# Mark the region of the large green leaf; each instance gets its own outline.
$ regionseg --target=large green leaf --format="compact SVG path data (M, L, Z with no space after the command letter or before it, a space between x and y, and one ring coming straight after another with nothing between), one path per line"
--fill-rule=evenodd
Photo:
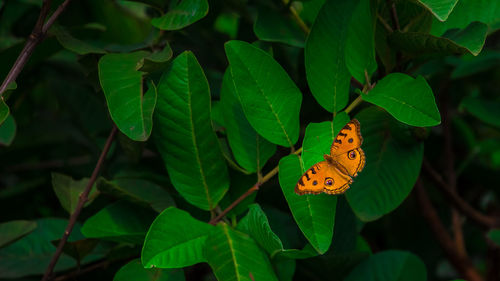
M156 268L148 269L144 268L140 260L141 259L134 259L119 269L114 276L113 281L184 281L185 279L184 272L180 269L160 269Z
M300 91L282 67L266 52L243 41L231 41L225 44L226 54L228 58L235 88L245 114L249 122L258 133L268 140L279 145L291 147L297 142L299 133L299 115L302 98Z
M1 248L8 244L13 242L30 233L37 227L37 223L35 221L15 220L17 221L12 221L0 223L0 248Z
M208 83L201 67L192 52L184 52L173 61L170 67L164 74L158 86L159 97L155 117L156 126L155 135L155 142L163 158L173 185L188 202L204 210L209 210L214 208L227 191L229 184L227 168L216 136L213 130L210 114L210 92Z
M295 186L305 170L301 159L296 155L290 155L281 159L279 163L279 181L284 195L294 218L302 232L318 253L323 253L327 251L331 243L333 234L337 197L325 194L315 195L305 195L299 196L294 191Z
M152 127L152 118L157 96L157 91L155 85L150 82L148 91L143 95L143 72L136 70L143 64L144 58L150 54L144 51L138 51L138 52L122 54L108 54L103 56L99 61L99 79L105 95L111 117L119 129L130 138L137 141L144 141L148 139L151 133Z
M255 172L262 169L268 159L276 152L276 146L259 135L253 128L247 120L245 116L240 102L236 95L236 91L230 70L228 69L224 75L220 98L224 120L228 141L234 156L239 165L249 172Z
M287 258L291 258L295 259L300 258L307 258L318 254L308 246L304 250L290 249L285 249L281 240L272 230L266 215L258 204L254 204L250 206L248 214L238 223L238 229L248 234L263 248L269 253L271 258L276 257L280 259Z
M143 208L137 205L132 204L126 201L119 201L102 209L93 216L87 219L82 227L82 233L88 238L99 238L114 241L138 244L141 244L143 241L149 226L153 220L155 214L152 210Z
M366 94L361 94L364 100L379 106L388 111L393 117L402 122L414 126L434 126L440 124L441 120L432 90L423 77L419 76L415 79L410 76L400 73L392 73L385 77L377 83L373 90Z
M87 178L83 178L78 181L74 180L72 177L62 174L56 173L52 173L52 183L53 189L60 202L62 206L68 213L72 214L75 210L78 204L79 199L81 194L85 189L88 183L89 179ZM84 206L89 205L95 199L98 194L93 187L88 197L89 199Z
M8 146L11 144L15 137L17 129L16 123L14 119L10 113L2 124L0 121L0 145L3 145Z
M189 213L170 206L155 219L150 228L145 239L142 251L142 264L147 268L155 267L162 268L180 268L206 261L203 255L203 248L208 235L215 229L212 225L196 220Z
M50 218L36 220L37 228L32 232L21 239L9 245L4 248L0 249L0 276L3 278L17 278L25 276L44 273L51 259L57 248L50 241L58 239L62 236L67 224L67 220ZM55 272L61 271L76 266L75 260L63 253L55 267ZM79 226L77 223L70 237L71 242L79 233Z
M304 47L305 39L305 35L296 22L289 16L284 15L278 11L275 11L268 7L260 7L258 11L258 15L254 25L254 32L259 39L264 41L279 42L288 44L292 46L300 47Z
M409 252L390 250L375 254L360 264L347 276L346 281L397 281L401 280L410 281L427 281L427 272L424 263L416 256Z
M307 79L311 92L320 105L330 112L338 112L347 105L351 74L350 74L345 61L345 51L350 21L359 0L348 1L340 0L327 0L321 9L316 19L306 42L305 51L305 66Z
M452 64L455 65L455 69L452 72L450 78L454 79L458 79L478 73L483 72L487 70L495 67L500 64L500 52L495 51L483 50L478 56L474 56L469 54L465 54L458 59L453 59Z
M499 246L500 246L500 229L492 229L494 230L490 230L487 235L488 235L489 239L490 239L496 244Z
M500 102L493 100L486 100L481 98L471 97L470 96L463 99L461 103L461 107L465 108L468 112L482 121L486 123L500 128L500 114L499 110L500 106Z
M170 10L164 15L158 18L154 18L151 20L151 24L156 27L163 30L178 30L190 25L206 16L208 12L209 6L207 0L181 0L181 2Z
M270 254L271 258L277 253L284 250L283 245L281 241L277 235L272 231L267 218L264 212L258 204L254 204L250 206L248 214L238 223L238 228L247 233L254 238L256 242Z
M366 159L365 167L354 180L346 194L346 198L357 217L364 221L372 221L397 208L410 193L418 177L423 157L423 144L417 142L411 136L409 127L397 122L381 110L371 107L360 112L356 117L360 122L362 135L364 139L362 147L365 153Z
M500 4L494 0L460 0L458 2L446 21L442 22L435 19L432 24L431 34L438 36L440 36L450 29L458 28L463 29L472 22L477 21L487 24L492 32L500 27Z
M350 121L349 117L345 112L341 112L334 118L333 122L311 123L307 126L303 143L302 160L306 169L319 162L324 160L324 154L330 154L330 150L334 140L337 135L346 123Z
M204 250L204 254L215 275L219 281L237 280L242 281L267 280L278 280L272 268L268 258L261 248L256 244L254 240L247 235L238 231L232 229L224 223L218 225L215 231L207 238Z
M73 52L77 54L82 55L93 53L100 54L105 54L106 52L105 50L91 44L85 41L77 39L78 38L73 37L70 33L65 27L57 25L53 25L50 30L50 33L54 34L59 42L64 48Z
M427 33L419 32L401 32L397 31L392 34L389 38L390 43L396 48L413 54L430 53L459 54L470 53L476 56L480 53L484 45L488 28L484 23L478 22L473 22L463 29L453 29L448 31L439 37Z
M377 68L377 63L375 59L375 18L376 11L370 7L370 0L360 0L354 11L347 35L345 51L345 61L351 75L364 85L367 82L365 78L365 71L370 77Z
M446 21L448 17L457 3L459 1L457 0L418 0L419 3L427 9L440 21Z
M0 96L0 125L4 124L3 123L7 118L9 116L10 110L8 106L5 102L4 99L4 95Z
M166 190L160 186L152 182L146 180L134 178L117 178L116 180L110 181L103 179L99 179L97 186L99 191L113 195L119 198L124 198L130 201L148 205L156 211L160 212L171 206L175 206L175 202Z

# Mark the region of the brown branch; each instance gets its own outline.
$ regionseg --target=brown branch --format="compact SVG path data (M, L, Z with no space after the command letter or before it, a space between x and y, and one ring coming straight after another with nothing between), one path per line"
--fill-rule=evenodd
M53 280L55 281L62 281L71 279L75 279L75 277L82 275L95 270L98 269L104 269L110 265L110 261L106 260L99 262L91 265L82 269L80 269L76 270L64 275L58 276L58 277Z
M56 10L46 22L45 21L46 18L50 9L51 0L44 0L42 6L41 11L36 24L32 32L29 36L24 47L14 63L12 67L9 72L0 86L0 98L5 91L10 83L15 81L22 70L33 53L35 48L44 38L48 30L59 16L64 10L67 6L71 0L65 0Z
M447 232L446 228L443 225L426 192L419 178L414 188L421 213L427 221L429 226L448 259L455 268L466 280L473 281L482 281L483 279L467 256L462 255L456 250L454 241Z
M396 30L400 31L401 30L399 21L395 4L395 2L390 0L387 0L388 5L389 5L391 10L390 13L393 26L393 29Z
M92 188L103 165L103 163L114 139L117 131L117 127L113 125L113 127L108 137L104 147L96 165L86 187L84 191L80 194L78 203L74 212L70 217L68 224L59 243L55 253L50 262L48 266L42 279L42 281L47 281L51 276L54 268L61 254L62 254L63 248L68 239L71 232L84 205L88 199L88 196Z
M458 210L477 224L482 227L488 229L498 227L500 227L500 219L495 217L491 217L483 214L476 210L471 206L456 193L451 191L439 173L435 171L426 159L423 160L423 166L426 171L437 184L436 185L442 192L446 197L450 203L454 205Z

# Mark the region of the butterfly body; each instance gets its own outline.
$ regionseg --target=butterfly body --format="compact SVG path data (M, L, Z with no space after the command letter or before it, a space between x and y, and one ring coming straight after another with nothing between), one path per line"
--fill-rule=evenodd
M352 178L357 176L360 171L364 168L366 158L361 146L363 140L360 131L360 123L354 119L346 124L333 141L330 151L330 155L324 155L325 160L315 164L304 173L295 187L295 192L300 195L307 194L317 194L321 193L334 194L340 194L345 192L353 181Z

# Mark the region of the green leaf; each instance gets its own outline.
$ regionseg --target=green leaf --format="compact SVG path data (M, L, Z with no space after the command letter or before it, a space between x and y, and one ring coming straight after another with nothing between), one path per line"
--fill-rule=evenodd
M229 183L227 168L216 136L213 130L210 112L210 91L208 83L201 67L192 52L184 52L172 62L170 67L161 78L158 88L159 95L157 108L155 114L156 129L155 134L155 142L163 158L172 183L178 192L190 203L202 209L207 210L215 208L228 189Z
M396 48L413 54L430 53L459 54L470 53L476 56L480 53L484 45L487 34L488 27L484 23L478 22L473 22L463 29L452 29L448 31L440 37L425 33L419 32L401 32L397 31L392 34L389 38L390 43Z
M362 135L364 139L362 147L366 156L366 164L364 170L360 172L347 192L346 197L350 205L357 217L364 221L372 221L396 209L410 193L418 177L423 157L423 144L418 142L411 136L409 127L395 121L384 112L372 107L360 112L356 117L360 122Z
M9 245L4 248L0 249L0 275L3 278L16 278L44 273L52 257L56 250L56 247L52 245L51 241L61 237L67 225L67 220L52 218L36 219L37 226L35 230L21 239ZM62 254L57 263L54 272L58 272L76 266L76 263L74 259L64 254ZM77 223L70 237L71 242L79 233L79 226Z
M182 210L172 207L165 210L155 219L150 228L145 239L142 251L142 264L147 268L155 267L162 268L180 268L206 261L203 255L203 249L205 241L210 233L214 231L214 226L194 219L190 214Z
M120 130L131 139L137 141L144 141L148 139L151 133L152 127L152 118L157 96L157 90L153 83L149 83L147 92L143 95L143 72L136 70L143 65L144 57L147 57L150 53L143 51L124 54L108 54L103 56L99 61L99 77L112 119Z
M500 102L493 100L488 100L469 96L463 99L461 103L461 107L465 108L468 112L480 120L486 123L494 126L500 128L500 113L498 110L500 107Z
M259 7L257 18L254 25L254 33L260 40L274 42L278 42L288 44L292 46L303 48L305 43L305 34L298 25L289 15L283 15L280 11L275 11L268 7Z
M154 18L151 20L151 24L156 27L163 30L178 30L192 24L206 16L208 12L209 6L207 0L182 0L179 4L174 7L164 15L158 18Z
M80 55L91 54L91 53L100 54L105 54L106 52L105 50L90 44L85 41L80 40L72 36L66 28L62 26L57 25L53 25L50 30L50 33L54 34L59 42L64 48L73 52Z
M74 180L72 177L62 174L56 173L52 173L52 185L55 192L63 208L70 214L74 212L76 208L81 194L85 189L88 183L89 179L87 178L83 178L78 181ZM95 199L98 194L95 188L92 188L90 193L88 197L89 199L84 206L88 206Z
M281 66L266 52L245 42L233 40L225 44L226 54L228 58L236 92L248 121L259 134L273 143L289 147L293 146L298 139L299 131L299 116L302 97L301 92Z
M370 7L370 0L360 0L354 11L347 35L345 51L345 61L346 65L353 77L363 84L367 83L365 76L365 70L370 78L377 67L377 63L375 59L375 17L372 15L377 12Z
M418 257L409 252L390 250L373 255L359 265L347 276L346 281L356 281L360 280L367 281L396 281L400 280L415 281L423 281L427 280L427 274L425 265Z
M160 70L164 67L165 67L167 62L172 58L173 52L168 42L165 42L165 45L162 50L152 53L144 58L143 63L143 65L139 68L136 70L147 72L154 72Z
M311 92L320 105L330 112L338 112L347 105L351 74L350 74L345 61L346 44L348 36L349 25L355 9L359 1L327 0L321 9L312 27L306 42L305 51L305 66L307 79Z
M34 221L16 220L14 221L5 222L0 224L0 248L17 240L30 233L37 227L37 223Z
M337 201L337 197L324 194L316 195L297 195L294 191L295 186L305 170L301 159L296 155L292 154L281 159L279 163L279 181L284 195L294 218L302 232L317 252L324 253L328 250L332 240L335 215Z
M483 72L487 70L495 67L500 64L500 52L484 50L477 56L467 54L463 55L460 59L457 59L453 64L457 66L452 72L450 77L453 79L458 79L478 73Z
M148 269L144 268L141 263L140 259L134 259L119 269L115 275L112 281L128 281L132 280L149 281L184 281L185 279L183 270L177 269L156 269L158 268Z
M271 258L286 259L288 258L297 259L309 258L318 254L312 248L306 246L303 250L293 249L285 249L281 240L272 230L267 217L263 210L262 210L258 204L254 204L250 206L248 214L238 223L237 229L249 234L257 243L269 253Z
M9 114L2 124L0 121L0 145L10 146L16 135L17 128L16 123L14 119L11 114Z
M8 106L5 102L4 99L4 95L3 95L1 96L0 97L0 125L2 125L7 118L9 116L10 110Z
M146 180L134 178L117 178L116 180L110 181L104 179L100 179L97 184L97 188L103 193L107 193L119 198L124 198L132 202L141 203L149 206L156 211L160 212L171 206L175 206L175 203L168 192L162 187L152 182Z
M446 21L448 17L457 3L459 1L457 0L418 0L418 1L421 5L427 9L440 21Z
M268 160L276 152L276 146L259 135L253 128L247 120L240 102L237 97L235 88L230 69L228 69L224 75L222 87L220 95L220 99L227 136L228 141L234 156L238 164L246 170L250 172L255 172L262 169Z
M489 26L491 33L500 27L500 6L497 1L491 0L460 0L458 2L446 21L442 22L435 19L432 24L431 34L439 36L446 32L447 30L457 28L463 29L472 22L477 21L481 22Z
M138 205L134 205L126 201L119 201L107 206L91 217L86 220L82 228L82 233L88 238L96 238L126 243L141 244L143 241L149 226L154 219L155 213L148 209L142 208Z
M306 169L319 162L324 160L324 154L330 154L330 149L336 136L350 119L348 115L344 112L340 112L335 118L333 122L311 123L307 126L303 143L302 160Z
M219 14L215 21L214 25L214 29L219 32L225 34L229 36L229 38L233 39L237 36L239 25L240 15L236 13L232 12L228 13L224 12Z
M271 258L273 258L275 254L284 250L283 245L281 241L277 235L272 231L265 213L258 204L254 204L250 206L248 214L238 223L238 228L247 233L252 237L253 237L258 244L269 253Z
M389 112L393 117L402 122L410 125L423 127L428 126L434 126L440 124L441 120L440 115L434 97L432 90L423 77L419 76L415 79L413 77L400 73L393 73L388 75L378 82L374 88L368 94L362 94L363 100L367 101L383 108Z
M494 230L490 230L487 235L488 235L488 238L492 240L496 245L500 246L500 229L492 229Z
M222 222L217 227L206 240L206 244L204 250L204 254L215 275L219 281L234 280L246 281L261 280L271 280L276 281L278 280L271 266L269 259L254 241L254 240L247 235L238 231L232 229Z

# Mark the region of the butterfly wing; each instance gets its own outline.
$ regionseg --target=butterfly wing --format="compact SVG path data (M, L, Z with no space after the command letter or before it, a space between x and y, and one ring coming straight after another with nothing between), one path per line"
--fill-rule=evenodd
M344 126L336 137L331 147L330 154L332 162L338 166L338 169L352 177L357 176L357 173L361 171L364 167L366 160L364 152L361 147L363 140L360 129L360 125L359 120L353 119Z
M349 184L352 183L352 179L338 170L335 165L330 164L326 161L321 161L310 168L302 175L295 187L295 192L300 195L309 194L318 194L324 192L328 194L339 194L344 192L349 188Z

